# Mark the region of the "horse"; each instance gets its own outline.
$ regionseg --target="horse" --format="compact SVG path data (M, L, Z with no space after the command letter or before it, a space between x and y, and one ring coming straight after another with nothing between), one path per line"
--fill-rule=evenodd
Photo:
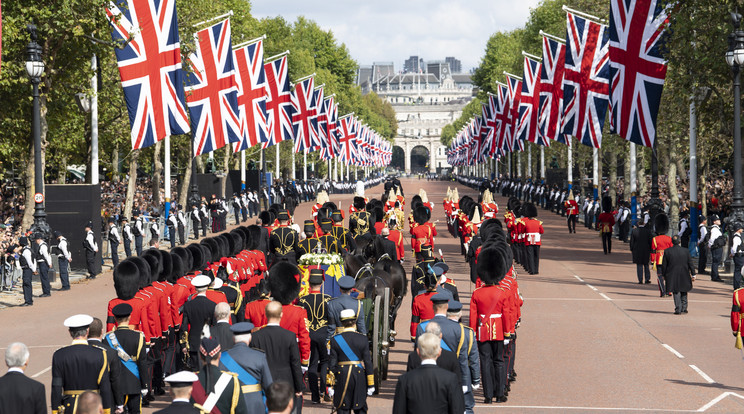
M407 288L408 284L405 270L401 264L397 261L392 259L385 251L380 237L374 237L374 240L368 244L364 251L363 255L368 264L373 265L373 269L384 272L390 276L388 283L391 289L391 325L393 327L397 317L397 313L407 292Z

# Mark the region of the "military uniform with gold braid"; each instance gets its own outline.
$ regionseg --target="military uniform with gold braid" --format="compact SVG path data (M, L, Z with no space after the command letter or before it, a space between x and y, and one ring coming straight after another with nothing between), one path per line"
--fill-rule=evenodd
M333 405L339 414L351 413L352 410L362 412L367 412L367 396L374 392L373 369L367 336L356 332L353 325L346 328L342 328L341 332L333 336L330 342L330 361L331 371L327 379L328 386L333 386ZM355 311L347 309L342 312L341 321L355 320Z
M332 297L312 288L321 285L324 281L322 269L310 269L309 283L311 287L310 293L299 298L299 304L306 310L311 347L311 353L308 371L308 382L313 402L319 402L321 395L325 393L325 388L319 389L319 379L324 381L326 377L328 368L328 352L326 346L333 332L330 328L328 317L328 311L327 306Z
M83 335L75 337L72 344L55 351L52 360L52 372L51 405L53 414L74 414L76 410L79 396L87 390L101 394L104 413L109 414L112 408L111 389L106 351L100 348L89 345L86 339L88 326L92 323L93 318L87 315L75 315L65 320L64 325L69 328L71 335L78 333L82 330Z
M329 218L323 218L320 223L321 233L322 233L318 238L319 244L327 253L332 254L339 254L341 251L340 245L340 241L334 236L333 229L336 227L333 227L333 221Z
M124 404L130 413L139 413L141 409L141 390L147 389L150 382L150 374L144 347L145 338L143 333L133 329L127 324L133 308L130 304L123 303L113 307L112 312L117 321L127 318L124 322L119 323L116 329L106 334L103 339L108 345L116 351L123 367L119 378L117 387L124 397Z
M353 203L354 207L357 211L351 214L349 218L349 230L351 231L351 235L355 238L370 231L371 217L370 213L364 210L366 204L364 198L360 197L355 197Z
M332 212L331 217L335 224L333 225L331 233L338 241L339 247L345 249L346 251L353 252L356 248L355 242L351 234L351 232L342 225L343 219L342 214L340 210L336 210Z
M269 239L269 248L270 254L274 256L274 262L281 260L286 260L293 264L296 264L296 249L299 239L297 232L285 224L281 224L271 232ZM278 213L278 220L281 222L285 222L289 220L289 213L285 210Z
M315 232L315 223L311 220L304 220L304 227L303 231L307 237L303 240L298 243L296 250L296 255L297 259L301 258L305 254L311 253L316 251L319 245L319 239L312 237Z

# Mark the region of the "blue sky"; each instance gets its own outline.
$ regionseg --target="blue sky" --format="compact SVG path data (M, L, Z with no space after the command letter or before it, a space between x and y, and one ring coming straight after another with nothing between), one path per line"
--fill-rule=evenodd
M396 70L402 69L403 61L411 55L418 55L426 60L438 60L450 55L462 60L463 72L477 66L483 54L487 40L492 33L523 26L529 16L529 10L537 5L538 0L473 0L467 1L447 0L378 0L371 2L347 1L251 0L252 14L258 18L282 15L287 21L294 21L297 16L303 15L317 22L320 26L333 32L338 41L346 44L355 60L362 66L377 61L394 61Z

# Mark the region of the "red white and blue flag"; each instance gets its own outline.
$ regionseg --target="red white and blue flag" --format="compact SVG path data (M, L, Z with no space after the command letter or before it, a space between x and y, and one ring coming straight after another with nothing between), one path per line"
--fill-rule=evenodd
M141 149L152 145L169 135L184 134L190 130L185 100L183 83L184 75L182 67L179 35L175 0L165 0L158 2L146 0L118 0L109 4L106 10L112 29L112 39L124 47L115 49L121 80L130 120L132 149Z
M556 141L570 145L570 141L561 131L561 125L563 105L563 84L565 69L565 45L553 39L543 36L543 48L540 81L540 97L539 126L538 133L542 139Z
M517 135L519 119L519 107L521 103L522 79L507 75L507 86L510 104L510 109L509 118L507 126L507 135L505 135L507 146L509 152L522 151L524 148L523 141L519 139Z
M523 78L519 111L519 122L517 135L519 140L527 141L545 146L549 146L549 141L538 135L538 120L541 82L540 84L541 63L529 57L525 57L524 61Z
M665 37L665 30L668 24L669 9L662 6L658 0L611 0L610 7L609 51L611 84L610 109L610 131L619 135L631 142L649 147L653 146L656 134L656 122L666 75L667 66L661 50Z
M311 127L316 138L316 142L311 151L316 151L322 148L323 143L327 141L326 133L324 128L321 128L321 120L327 120L327 116L324 105L324 88L322 84L321 86L315 88L311 104L312 107L316 108L318 114L311 121Z
M496 115L498 134L497 144L495 152L499 156L504 155L510 150L510 146L507 143L507 131L510 127L511 102L507 85L499 84L497 89L498 109Z
M495 100L493 95L489 95L487 101L482 104L482 120L483 124L481 130L481 143L479 152L481 160L485 160L487 157L491 157L491 152L494 145L494 138L497 126Z
M321 144L321 155L322 159L327 160L339 156L340 152L337 129L338 111L338 104L336 104L334 96L329 97L324 99L323 105L324 107L325 119L321 118L322 122L320 126L325 132L326 141Z
M295 152L311 151L318 143L316 132L312 127L312 121L317 117L317 108L313 105L314 85L314 78L310 77L299 82L292 93L292 100L294 112L293 116L294 148Z
M294 111L291 99L291 91L288 72L288 62L287 55L269 62L264 64L267 81L267 123L269 134L269 140L263 144L264 148L277 144L284 140L293 140L293 115Z
M241 125L237 99L239 88L234 62L234 55L231 44L230 20L226 19L210 27L196 32L197 43L195 52L189 56L189 62L192 72L187 75L186 98L191 118L194 156L211 152L229 143L241 142Z
M602 131L609 102L609 36L606 26L575 15L567 13L567 37L565 63L562 133L576 137L582 144L597 148L601 148Z
M340 161L350 164L356 156L357 123L353 115L351 114L341 118L338 122L337 129L340 154L339 155Z
M266 78L263 63L263 41L259 40L255 42L235 50L235 57L238 82L241 88L238 101L241 124L241 141L234 145L234 150L237 152L267 141L268 137L266 106L267 95L266 90Z

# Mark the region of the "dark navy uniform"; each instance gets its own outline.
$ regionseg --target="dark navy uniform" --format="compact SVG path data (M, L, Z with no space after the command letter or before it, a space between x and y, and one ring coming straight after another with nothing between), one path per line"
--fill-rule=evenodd
M114 349L117 353L123 369L120 370L120 377L117 382L118 389L125 398L124 404L131 413L140 413L141 390L148 388L150 381L149 367L146 361L144 349L145 340L143 332L130 329L129 326L119 326L115 330L108 333L104 336L103 340L110 348Z
M330 365L335 378L333 405L340 414L349 413L353 411L367 412L367 388L374 385L373 370L367 336L356 332L351 328L343 328L341 333L333 336L330 342Z
M192 400L203 406L206 401L208 395L216 390L215 386L223 375L230 376L227 385L219 396L217 401L215 407L220 413L241 414L248 414L249 412L245 403L240 383L236 374L223 371L213 365L209 364L201 367L201 369L198 373L198 382L194 382L194 387L192 393ZM207 376L209 377L207 382Z
M216 304L205 296L199 295L183 304L182 313L183 317L181 327L181 332L180 336L183 347L187 342L191 361L192 367L198 366L198 356L199 344L204 325L211 325L213 318Z
M350 231L341 225L334 225L331 230L331 234L338 240L339 247L344 249L350 252L355 251L356 247L355 243Z
M296 255L298 259L305 254L311 253L316 250L319 244L319 240L316 238L309 237L299 242L295 251Z
M327 253L332 254L340 254L340 244L338 239L331 234L325 234L318 237L319 244L323 246Z
M342 328L340 317L340 313L345 309L351 309L358 315L357 322L357 331L363 335L367 334L364 312L362 312L363 305L361 301L352 297L348 294L342 294L332 300L327 304L329 324L331 329L335 332L339 332Z
M369 232L370 227L371 215L368 211L358 211L350 215L349 220L349 229L353 238L355 238L365 233Z
M323 390L319 389L319 379L325 381L328 365L328 354L326 346L329 338L333 333L330 327L328 317L328 303L331 299L331 296L318 292L312 292L299 298L299 304L306 310L309 333L311 345L311 351L308 372L308 381L313 401L319 402Z
M468 386L468 392L471 392L470 388L471 384L468 357L468 340L469 334L464 326L447 318L441 314L437 314L430 320L419 324L417 328L416 339L423 334L429 322L437 322L440 326L442 334L442 348L452 351L457 355L461 371L461 386Z
M242 342L238 342L229 350L221 354L220 365L220 369L235 373L240 381L241 389L245 402L246 409L250 413L260 413L264 412L265 408L263 400L264 396L264 391L273 382L265 354L263 351L252 348Z
M296 249L299 238L297 233L294 229L290 228L285 225L281 225L272 231L269 240L269 253L274 256L274 261L285 259L291 263L296 265Z
M53 414L73 414L76 407L78 397L85 391L92 391L97 392L101 395L103 408L106 413L110 412L113 403L108 367L108 359L106 353L103 349L89 345L86 340L74 340L71 345L62 348L53 353L52 364L52 380L51 403Z

